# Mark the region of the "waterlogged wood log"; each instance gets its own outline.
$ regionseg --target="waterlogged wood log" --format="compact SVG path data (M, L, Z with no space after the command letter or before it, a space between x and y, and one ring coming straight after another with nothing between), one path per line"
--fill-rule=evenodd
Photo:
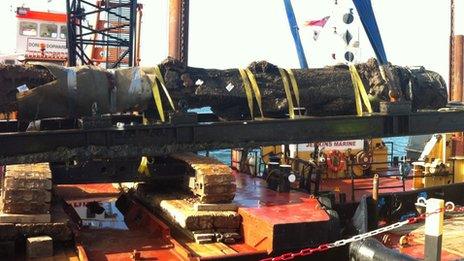
M65 68L48 68L55 80L40 86L30 86L31 90L18 94L14 101L10 96L0 104L2 110L19 108L19 117L25 119L38 119L50 117L90 116L92 104L97 104L100 113L110 113L112 105L115 112L122 112L134 110L149 110L156 114L151 87L155 78L153 68L119 69L110 74L96 67L87 66L76 69L77 88L76 93L70 92L67 84L69 80ZM222 70L187 67L172 59L168 59L159 65L169 91L176 104L181 104L184 109L192 108L209 107L220 117L227 120L238 119L249 119L250 115L242 79L237 69ZM313 69L293 69L300 92L301 106L306 108L308 115L322 116L355 114L354 95L350 73L345 65ZM411 69L406 67L392 66L393 74L401 93L400 99L411 101L413 109L437 109L446 105L447 99L446 85L442 77L437 73L420 68ZM278 67L267 62L254 62L247 67L254 73L262 95L262 105L265 117L282 117L288 114L288 104ZM357 67L374 108L378 110L379 101L388 100L388 88L382 78L376 61L372 59L365 63L358 64ZM167 100L161 91L166 114L170 111ZM0 88L9 92L16 92L11 84ZM255 116L259 116L259 111L255 101ZM116 97L112 104L111 93ZM30 81L39 82L35 78Z
M237 69L219 70L184 67L173 61L166 61L164 65L169 86L184 86L183 96L189 107L199 107L207 104L218 115L226 119L245 119L250 118L246 95L241 78ZM306 108L308 115L321 116L356 114L352 80L347 66L342 65L315 69L292 69L299 87L301 106ZM412 109L437 109L446 105L447 101L446 84L441 76L436 73L423 68L411 69L404 67L392 66L393 74L398 83L402 100L412 101ZM254 62L248 67L254 74L260 89L262 97L262 105L265 117L277 117L288 114L288 104L280 74L276 66L266 62ZM376 111L378 111L380 101L388 101L388 87L382 77L376 59L372 59L367 62L356 65L370 99ZM255 101L254 115L259 117L259 111Z
M16 95L18 92L17 87L21 86L25 84L31 89L42 85L55 80L55 78L51 72L45 68L36 66L20 66L0 65L0 113L4 112L8 112L17 110Z

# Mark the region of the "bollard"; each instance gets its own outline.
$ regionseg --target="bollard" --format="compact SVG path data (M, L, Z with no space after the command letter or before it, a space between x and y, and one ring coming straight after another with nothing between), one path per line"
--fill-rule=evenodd
M375 174L373 180L373 184L372 197L375 202L377 202L378 198L379 190L379 175L377 174Z
M443 229L444 211L444 200L432 198L427 200L426 209L425 234L425 261L437 261L441 260L442 238Z

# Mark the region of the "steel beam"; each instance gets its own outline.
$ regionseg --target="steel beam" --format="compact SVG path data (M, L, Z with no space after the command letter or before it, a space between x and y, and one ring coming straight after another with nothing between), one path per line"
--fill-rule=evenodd
M62 161L75 159L112 158L139 157L143 155L160 155L184 151L192 151L207 150L237 147L254 147L262 145L270 145L367 138L415 135L464 131L464 111L458 111L454 112L421 112L404 115L394 115L378 114L360 117L356 116L310 117L291 120L287 119L259 120L244 122L237 121L187 124L137 125L120 128L112 128L84 130L80 129L27 132L0 133L0 164L7 164L33 162Z

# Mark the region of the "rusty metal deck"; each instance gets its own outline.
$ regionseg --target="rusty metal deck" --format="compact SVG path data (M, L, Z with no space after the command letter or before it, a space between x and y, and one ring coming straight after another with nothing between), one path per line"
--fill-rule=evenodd
M400 252L411 256L418 259L424 259L424 248L425 236L424 231L425 227L423 222L418 224L407 225L384 235L380 238L389 247L396 249ZM444 222L442 242L442 260L464 260L464 216L457 216L444 219ZM404 235L407 242L406 244L400 244L400 240Z

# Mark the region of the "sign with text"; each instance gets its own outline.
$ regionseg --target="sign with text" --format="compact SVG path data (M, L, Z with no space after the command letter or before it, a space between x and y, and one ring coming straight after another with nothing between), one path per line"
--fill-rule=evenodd
M338 150L343 151L348 149L357 150L362 150L364 145L364 140L346 140L342 141L319 142L318 145L320 149L324 148L326 151L331 150ZM298 144L298 151L310 151L310 152L314 151L314 143L308 143L306 144Z
M45 53L65 53L67 52L67 48L66 41L64 40L42 39L36 38L28 38L27 41L27 45L26 50L29 52L40 52L41 50L41 45L45 45Z

